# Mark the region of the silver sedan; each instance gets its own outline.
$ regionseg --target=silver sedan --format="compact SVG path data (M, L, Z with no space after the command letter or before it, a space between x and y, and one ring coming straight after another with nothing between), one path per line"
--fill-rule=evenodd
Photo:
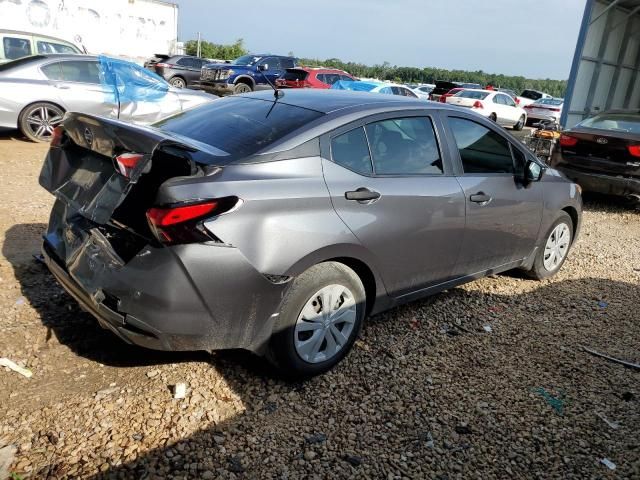
M71 111L94 114L133 122L139 124L149 124L179 112L215 100L217 97L198 91L179 89L170 86L165 80L133 63L101 56L75 55L52 55L26 57L0 66L0 129L18 129L29 139L35 141L48 141L56 125L61 122L65 112Z

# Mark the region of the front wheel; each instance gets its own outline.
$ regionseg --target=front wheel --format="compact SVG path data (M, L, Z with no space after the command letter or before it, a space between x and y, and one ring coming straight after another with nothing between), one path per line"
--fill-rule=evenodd
M531 270L527 272L530 277L539 280L549 278L558 272L566 259L573 240L573 222L571 218L567 213L563 211L559 215L548 231L544 241L544 246L538 250Z
M54 127L62 122L64 115L64 111L58 106L48 102L37 102L26 107L20 114L18 123L21 131L29 140L36 142L50 142Z
M525 117L526 116L522 115L519 120L514 126L513 129L516 131L521 131L523 128L526 122Z
M239 83L235 85L234 90L234 94L241 94L253 92L251 86L245 83Z
M320 374L330 369L343 359L351 349L361 329L366 309L366 299L363 284L355 272L341 263L333 262L325 262L314 266L296 278L285 297L270 341L268 358L283 375L292 378L302 378Z

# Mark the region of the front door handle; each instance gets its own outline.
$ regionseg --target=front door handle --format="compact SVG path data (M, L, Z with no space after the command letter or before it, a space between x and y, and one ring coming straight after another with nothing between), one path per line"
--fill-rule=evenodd
M488 195L483 192L479 192L476 194L474 194L469 197L470 201L476 203L481 204L485 204L489 203L492 199L492 197Z
M360 202L372 202L378 200L381 196L379 192L373 191L363 187L361 187L353 191L349 191L345 192L345 198L348 200L352 200Z
M62 84L55 84L55 88L60 89L70 89L70 86Z

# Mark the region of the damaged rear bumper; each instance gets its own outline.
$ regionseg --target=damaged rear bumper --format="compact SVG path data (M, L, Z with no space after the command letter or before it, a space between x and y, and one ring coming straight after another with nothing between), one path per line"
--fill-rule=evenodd
M201 244L182 245L168 248L145 247L125 265L115 266L88 237L74 260L66 265L58 256L54 247L56 240L49 235L45 238L43 249L45 263L62 286L105 328L110 330L126 342L157 350L215 350L240 348L262 353L270 337L280 302L287 284L275 284L255 270L235 247Z
M640 194L640 179L628 178L620 176L592 173L588 173L567 167L566 165L558 165L556 168L567 176L568 178L577 183L586 191L619 196L637 195Z

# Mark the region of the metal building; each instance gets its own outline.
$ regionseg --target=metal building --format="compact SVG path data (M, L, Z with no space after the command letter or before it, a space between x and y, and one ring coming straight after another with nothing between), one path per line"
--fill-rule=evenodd
M611 109L640 109L640 0L587 0L569 79L561 123L566 128L571 127L589 115Z

